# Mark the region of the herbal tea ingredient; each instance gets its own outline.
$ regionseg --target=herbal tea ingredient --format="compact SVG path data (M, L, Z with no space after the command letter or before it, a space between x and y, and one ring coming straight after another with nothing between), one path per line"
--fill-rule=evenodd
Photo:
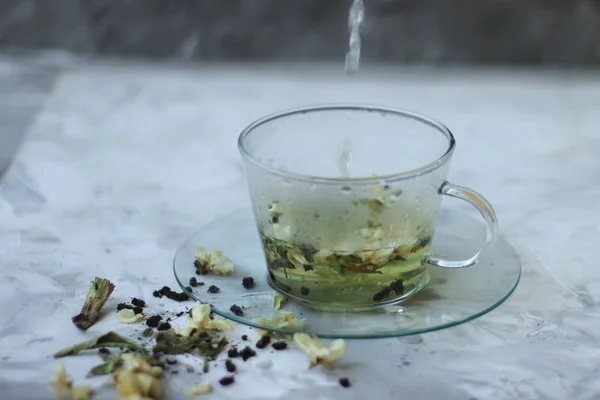
M96 277L92 283L89 290L84 304L79 314L72 318L73 323L79 328L83 330L86 330L94 324L98 320L101 309L109 298L115 287L111 281L102 278Z
M212 391L212 387L209 381L205 381L187 390L186 393L187 396L192 397L198 396L203 394L207 394L211 392Z
M273 293L272 306L273 309L278 310L279 310L282 306L287 300L287 299L284 295L276 293Z
M296 333L293 337L295 343L311 357L309 368L312 368L318 364L322 364L327 368L344 354L346 349L346 342L341 339L336 339L328 346L325 345L319 342L317 337L312 337L305 333Z
M208 253L204 247L198 247L195 254L195 260L194 265L196 266L197 272L202 275L211 272L220 275L225 275L232 271L233 271L233 263L221 252L215 249L213 249Z
M141 323L144 319L144 315L142 314L136 314L133 310L124 308L117 313L117 318L122 322L130 324Z
M72 382L68 378L64 365L61 362L56 369L56 376L50 383L54 388L55 398L61 400L89 400L93 392L91 386L87 385L80 385L74 386Z
M301 328L306 322L306 318L298 319L296 318L294 313L289 311L279 311L272 319L262 318L257 318L253 319L253 321L262 325L273 328L278 329L286 329L295 330Z

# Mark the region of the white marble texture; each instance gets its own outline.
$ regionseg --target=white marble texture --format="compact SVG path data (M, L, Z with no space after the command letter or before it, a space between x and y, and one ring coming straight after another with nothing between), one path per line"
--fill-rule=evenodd
M422 112L445 122L456 135L458 145L449 177L455 183L468 185L484 193L496 207L503 235L515 246L523 260L524 277L514 296L498 309L476 321L447 330L406 338L349 342L347 357L329 374L320 368L308 370L305 356L295 350L272 354L268 351L240 366L237 383L227 388L217 387L210 399L443 399L452 400L495 399L596 399L600 397L600 270L595 252L600 242L600 132L600 76L592 74L498 71L366 69L353 80L342 75L342 66L329 67L249 67L116 64L82 64L63 73L4 181L0 197L0 392L3 399L47 399L52 395L47 384L57 363L50 355L59 348L110 329L129 332L110 314L83 335L69 321L81 306L90 280L95 276L107 276L118 285L108 308L135 295L150 301L152 309L172 302L153 299L150 292L166 282L175 287L170 265L175 248L202 223L248 203L236 145L238 132L255 118L280 109L313 103L358 101L402 107ZM171 399L184 399L183 389L202 378L182 373L165 380ZM65 358L66 369L79 383L97 356ZM337 384L337 376L350 376L355 386L345 390ZM211 368L210 379L214 382L225 373L223 367ZM114 390L102 388L96 398L114 399ZM247 331L241 326L233 337Z

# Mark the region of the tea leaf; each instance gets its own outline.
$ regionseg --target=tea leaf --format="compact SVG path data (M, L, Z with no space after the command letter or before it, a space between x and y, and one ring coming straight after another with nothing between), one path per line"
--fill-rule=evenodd
M200 331L191 336L184 336L176 334L172 329L158 334L156 339L156 343L153 349L153 353L170 354L175 354L190 353L206 357L212 360L216 358L223 350L228 343L228 341L209 331Z
M110 348L127 348L133 350L143 351L144 349L141 345L133 341L123 337L113 332L108 332L108 333L97 338L82 342L66 348L54 354L54 357L57 358L76 354L82 351L101 348L101 347Z
M108 357L106 361L102 364L98 365L94 367L88 372L87 377L103 375L109 374L115 371L115 369L121 366L123 362L121 355L112 356Z

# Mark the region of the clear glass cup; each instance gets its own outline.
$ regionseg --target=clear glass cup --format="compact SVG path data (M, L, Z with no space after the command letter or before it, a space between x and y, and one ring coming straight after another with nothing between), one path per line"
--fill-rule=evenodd
M468 201L480 211L487 225L486 247L493 244L497 236L497 220L491 205L475 191L448 183L446 176L455 145L453 134L441 123L407 111L375 106L351 105L327 105L292 110L264 117L248 126L241 134L238 141L257 227L262 243L268 271L267 281L276 290L315 308L357 310L372 309L399 302L420 291L429 281L428 266L457 268L473 266L482 250L463 259L446 259L431 253L430 247L442 194Z

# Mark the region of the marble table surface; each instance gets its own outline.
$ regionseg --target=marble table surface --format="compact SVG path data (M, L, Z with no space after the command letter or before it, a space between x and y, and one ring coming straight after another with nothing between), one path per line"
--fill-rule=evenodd
M347 354L334 370L308 369L306 356L294 348L278 353L267 351L241 365L236 384L224 389L215 383L224 372L218 361L207 377L217 386L208 399L435 399L458 400L491 399L598 399L600 395L600 269L594 252L600 244L600 113L600 74L497 70L441 70L370 67L352 79L341 74L341 66L244 66L210 65L186 66L107 62L78 63L60 73L42 110L36 116L25 143L2 182L0 198L0 392L3 399L46 399L52 396L48 382L57 363L50 354L65 346L111 329L126 333L133 329L118 322L111 313L83 334L69 322L82 305L90 280L99 275L112 279L117 287L107 306L108 310L133 295L149 300L150 309L183 308L152 297L151 292L165 283L175 287L170 264L176 247L203 223L249 204L235 139L242 128L257 117L280 109L313 103L352 101L383 104L416 110L445 122L455 134L458 144L449 179L482 191L496 207L502 233L522 257L523 279L513 296L501 307L475 321L443 331L397 339L349 341ZM182 373L164 380L169 399L184 399L184 390L204 378ZM80 384L97 356L81 356L64 359L68 373ZM92 379L99 400L115 398L115 390L102 387L103 379ZM349 376L354 386L346 390L336 382L339 376ZM232 340L249 331L239 325ZM444 201L445 207L456 207L455 201Z

